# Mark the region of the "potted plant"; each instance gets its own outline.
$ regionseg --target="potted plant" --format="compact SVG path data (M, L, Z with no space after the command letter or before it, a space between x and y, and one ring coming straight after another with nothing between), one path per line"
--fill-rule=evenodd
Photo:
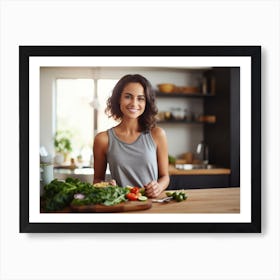
M55 157L55 161L57 164L61 164L66 161L69 154L72 150L71 133L68 131L57 131L55 134L54 141L54 145L56 154Z

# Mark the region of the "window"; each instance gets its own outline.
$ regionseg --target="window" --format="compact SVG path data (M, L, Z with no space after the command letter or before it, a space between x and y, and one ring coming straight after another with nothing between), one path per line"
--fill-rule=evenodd
M66 131L70 133L72 146L73 150L70 157L76 158L82 155L83 164L85 165L89 164L92 156L92 152L93 140L96 133L103 131L117 124L113 119L105 115L106 101L111 94L117 80L107 79L93 80L95 79L56 79L56 91L55 106L56 110L55 115L55 131Z
M73 151L72 150L71 157L82 156L83 160L89 161L92 152L94 116L92 108L90 105L94 95L94 79L57 79L56 84L56 131L66 131L70 132Z

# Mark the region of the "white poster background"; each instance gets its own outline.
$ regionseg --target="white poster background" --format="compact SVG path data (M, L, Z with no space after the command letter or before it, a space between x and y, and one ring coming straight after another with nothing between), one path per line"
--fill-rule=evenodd
M83 1L1 0L0 5L0 70L1 74L0 91L0 127L1 131L0 144L0 167L0 280L50 280L65 279L69 280L112 279L168 279L255 280L280 280L280 228L279 131L279 74L280 24L279 20L280 4L279 0L208 0L162 1L158 0L142 1ZM18 66L18 45L262 45L262 234L165 234L161 233L155 234L19 234L19 161Z

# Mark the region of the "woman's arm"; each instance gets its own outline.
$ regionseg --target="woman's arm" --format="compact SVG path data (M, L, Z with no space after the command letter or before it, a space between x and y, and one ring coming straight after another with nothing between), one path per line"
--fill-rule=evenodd
M93 150L94 160L94 178L93 183L97 183L103 181L105 181L105 176L107 165L107 158L108 140L108 136L107 132L101 132L96 135L96 136L94 140Z
M153 181L148 184L146 186L145 185L146 193L149 197L156 197L163 191L168 187L170 179L169 175L168 166L168 149L167 140L165 132L162 128L158 127L156 127L152 129L152 136L157 146L157 157L158 167L159 177L157 181Z

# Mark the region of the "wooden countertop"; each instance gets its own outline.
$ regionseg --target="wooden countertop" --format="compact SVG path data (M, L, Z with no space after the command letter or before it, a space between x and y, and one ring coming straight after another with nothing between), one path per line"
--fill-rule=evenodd
M229 174L231 173L230 169L222 168L203 169L196 169L184 170L175 168L173 165L169 165L169 175L212 175Z
M188 198L181 202L172 201L163 203L159 203L153 202L151 209L141 211L125 212L126 213L140 214L147 213L147 214L152 213L240 213L240 188L232 188L221 188L201 189L183 190L188 196ZM165 198L165 192L160 196Z
M155 213L159 214L164 213L212 213L240 213L240 187L235 187L233 188L229 187L227 188L220 188L200 189L180 190L178 191L183 191L188 195L187 199L180 202L172 201L161 203L156 202L152 202L152 207L149 209L136 211L120 212L115 213L122 214L144 214ZM67 207L57 213L68 213L72 212L70 208L71 207ZM163 198L167 196L164 191L159 198ZM44 212L41 208L41 212L44 213Z

